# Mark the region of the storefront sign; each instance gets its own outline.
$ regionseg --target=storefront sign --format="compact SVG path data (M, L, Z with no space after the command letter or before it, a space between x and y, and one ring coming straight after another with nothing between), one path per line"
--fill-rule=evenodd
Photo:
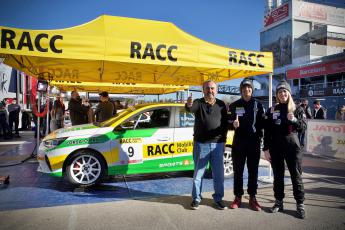
M341 121L334 121L312 120L308 120L307 137L306 147L308 152L313 153L319 155L326 155L345 159L345 123Z
M287 3L277 8L270 12L266 15L264 17L264 27L266 27L285 18L289 16L289 4Z
M314 97L331 96L338 96L345 95L345 87L326 87L328 88L320 89L306 89L300 90L300 96L303 97Z
M329 62L318 64L308 66L289 70L287 72L287 79L293 79L306 77L310 77L324 75L338 73L345 72L345 58L340 60Z

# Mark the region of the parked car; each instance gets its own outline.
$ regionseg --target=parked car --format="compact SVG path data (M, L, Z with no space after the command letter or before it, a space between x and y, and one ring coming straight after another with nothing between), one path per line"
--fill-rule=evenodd
M123 175L162 172L193 170L194 164L192 155L193 143L194 114L187 112L183 104L165 103L167 104L143 104L128 108L119 113L113 118L99 124L89 124L69 127L57 130L45 137L39 147L39 152L37 156L39 163L38 171L56 176L66 176L69 181L74 184L88 186L100 182L103 176L119 174ZM224 156L225 176L232 175L231 147L233 132L229 132Z

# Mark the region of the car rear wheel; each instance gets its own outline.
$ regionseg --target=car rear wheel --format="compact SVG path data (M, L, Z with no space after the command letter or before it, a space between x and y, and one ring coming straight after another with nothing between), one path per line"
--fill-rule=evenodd
M232 155L232 151L231 147L226 147L224 152L224 156L223 160L224 164L224 176L227 177L231 176L233 173L233 168Z
M66 169L66 174L68 179L72 184L88 186L99 183L104 175L105 171L105 166L103 162L97 154L91 151L82 151L74 156L69 162Z

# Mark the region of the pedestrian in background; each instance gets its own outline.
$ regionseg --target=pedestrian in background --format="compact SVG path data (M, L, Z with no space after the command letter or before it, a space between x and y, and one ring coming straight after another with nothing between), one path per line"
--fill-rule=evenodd
M335 120L341 121L345 121L345 105L343 105L343 106L339 108L336 112L335 116Z
M88 106L82 105L82 101L77 91L72 91L71 96L71 98L68 105L68 108L70 112L70 117L72 125L72 126L77 125L83 124L87 124L88 122L87 116L88 112L91 108Z
M97 122L102 122L107 120L113 117L113 113L114 109L113 103L110 102L108 92L103 92L99 94L100 96L100 101L96 108L95 113L97 117Z
M8 116L5 102L4 101L0 101L0 123L2 130L2 134L5 140L11 139L12 137L12 130L11 132L7 119L8 121Z
M266 159L271 162L274 178L273 190L274 190L275 203L270 210L273 213L283 210L283 200L285 196L284 191L285 161L289 170L291 178L293 190L293 195L297 204L297 217L303 219L305 218L304 195L304 187L302 179L302 154L300 144L297 135L297 130L303 126L303 115L296 112L296 106L291 95L291 90L290 85L285 81L281 81L276 88L276 92L277 104L269 109L266 114L267 118L264 133L264 151Z
M322 106L319 100L315 100L313 104L314 104L314 108L313 117L315 119L326 119L326 109L323 107Z
M244 79L240 85L241 98L233 103L229 107L229 116L230 129L234 129L235 131L232 147L232 156L234 172L234 192L235 198L229 207L232 209L240 208L242 201L242 195L244 194L243 187L243 173L245 164L247 164L248 172L248 182L247 191L250 196L249 202L249 206L252 210L259 211L261 210L261 205L256 201L257 188L258 170L261 152L260 148L261 140L263 135L264 121L264 110L262 104L252 97L253 91L253 82L249 79Z
M210 163L212 171L213 181L215 193L213 195L216 208L222 210L226 209L226 206L224 205L222 200L224 195L224 170L223 157L227 131L227 110L224 102L216 98L217 87L214 81L207 81L203 83L203 91L204 97L193 101L191 95L188 99L185 107L188 112L192 112L195 116L194 131L194 144L193 151L194 167L193 184L191 209L197 210L202 198L201 194L202 190L202 182L207 165Z
M52 116L51 122L53 123L55 123L51 125L51 131L54 131L55 129L59 129L64 127L64 122L65 106L60 95L58 95L57 94L56 99L53 104L53 107L51 113L51 118Z
M11 104L8 105L9 121L10 134L12 137L13 127L13 123L14 125L15 133L15 137L19 138L20 137L19 132L18 125L19 127L19 116L21 109L20 105L18 104L16 99L13 99Z

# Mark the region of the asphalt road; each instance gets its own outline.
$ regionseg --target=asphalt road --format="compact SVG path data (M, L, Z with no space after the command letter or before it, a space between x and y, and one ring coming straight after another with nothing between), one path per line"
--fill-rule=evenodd
M236 210L227 210L221 211L214 208L212 200L212 192L206 192L199 210L190 210L189 206L191 199L189 193L182 195L127 199L116 201L47 207L33 208L25 208L0 211L0 229L52 229L141 229L145 230L162 229L186 229L190 230L209 229L311 229L345 229L345 160L334 159L309 155L305 155L303 163L303 176L306 194L306 209L307 217L304 221L295 217L295 203L293 199L291 186L288 182L286 186L285 211L281 213L272 214L267 211L274 201L271 185L260 186L257 197L263 208L259 213L248 209L247 195L243 207ZM232 189L227 189L224 199L228 205L233 198ZM30 192L26 195L30 200ZM41 199L46 199L43 195Z

